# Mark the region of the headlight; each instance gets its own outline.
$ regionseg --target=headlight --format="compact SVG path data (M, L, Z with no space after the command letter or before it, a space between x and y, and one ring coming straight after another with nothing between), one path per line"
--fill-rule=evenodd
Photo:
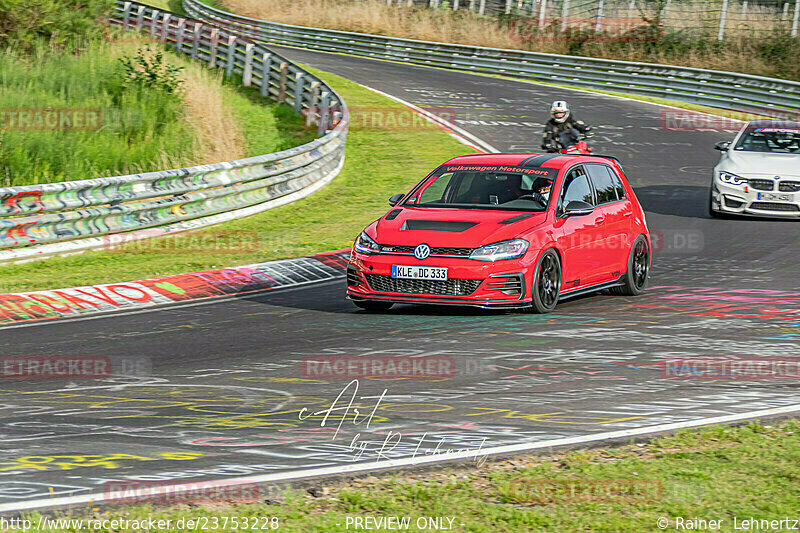
M371 238L364 232L362 232L355 241L354 245L354 249L359 252L365 254L375 254L379 253L380 249L379 245Z
M485 261L493 261L518 258L523 256L527 250L529 245L527 241L520 239L505 241L484 246L473 251L470 256L470 259Z
M721 181L728 184L737 185L742 185L747 183L747 179L728 172L720 172L719 177Z

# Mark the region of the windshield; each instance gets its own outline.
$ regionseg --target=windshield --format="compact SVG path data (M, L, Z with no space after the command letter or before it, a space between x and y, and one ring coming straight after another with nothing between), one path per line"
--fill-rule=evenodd
M737 151L746 151L780 153L800 153L800 124L793 126L761 127L750 126L742 135L734 148Z
M545 211L549 204L553 182L558 169L516 167L485 165L444 165L438 169L412 192L404 205L422 207L446 207L538 211Z

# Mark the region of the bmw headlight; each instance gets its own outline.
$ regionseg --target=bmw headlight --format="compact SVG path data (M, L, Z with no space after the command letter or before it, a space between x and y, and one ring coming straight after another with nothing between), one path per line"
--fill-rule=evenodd
M367 254L376 254L380 252L380 248L378 244L364 232L362 232L355 241L354 245L354 249L360 253Z
M528 241L521 239L516 239L505 241L483 246L473 251L470 256L470 259L485 261L493 261L518 258L523 256L527 250L529 245Z
M747 183L747 179L728 172L720 172L719 176L720 180L724 183L735 185L742 185Z

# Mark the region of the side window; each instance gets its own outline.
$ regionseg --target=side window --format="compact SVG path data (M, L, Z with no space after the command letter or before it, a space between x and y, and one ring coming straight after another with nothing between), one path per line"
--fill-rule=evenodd
M625 190L620 180L615 171L609 169L612 179L614 183L617 194L618 199L622 200L626 198Z
M594 205L592 190L588 177L583 167L578 167L569 172L565 179L560 203L562 211L571 201L579 200Z
M590 164L586 166L597 195L597 205L618 201L617 194L615 185L611 174L611 170L606 165L598 164Z

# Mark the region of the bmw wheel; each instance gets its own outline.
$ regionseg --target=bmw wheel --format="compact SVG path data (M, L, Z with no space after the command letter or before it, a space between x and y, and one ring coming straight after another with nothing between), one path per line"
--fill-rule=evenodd
M641 294L644 290L649 272L650 260L650 252L647 239L641 234L635 241L630 253L626 273L624 277L624 282L622 286L614 287L610 289L611 293L618 295L635 296Z
M534 277L532 284L532 298L533 308L530 310L540 313L548 313L554 310L559 298L561 282L561 268L559 256L554 249L549 249L542 254L537 264Z

